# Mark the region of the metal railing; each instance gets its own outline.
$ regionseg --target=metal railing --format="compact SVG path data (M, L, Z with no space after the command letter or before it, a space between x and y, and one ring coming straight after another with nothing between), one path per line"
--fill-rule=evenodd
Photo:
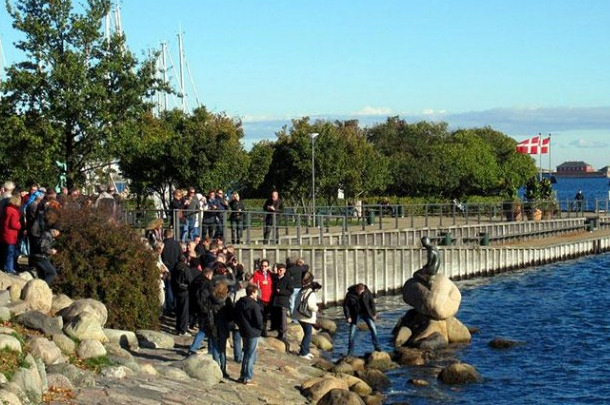
M230 211L206 211L122 210L120 219L143 232L152 220L158 218L163 219L163 228L174 228L176 238L180 240L190 239L195 234L222 237L225 243L265 244L274 245L281 244L282 238L315 235L321 236L328 233L340 233L344 237L340 239L347 241L349 233L370 230L377 230L427 228L505 222L527 221L541 219L533 217L534 206L544 206L543 202L535 204L522 203L520 211L516 210L512 202L491 204L385 204L363 205L361 210L357 211L351 207L317 207L316 214L299 212L299 209L291 207L285 209L280 213L272 213L260 211L243 211L240 219L236 219ZM543 219L580 217L608 211L608 200L585 201L582 206L575 206L566 202L555 202L562 210L543 214ZM241 228L241 236L236 232Z

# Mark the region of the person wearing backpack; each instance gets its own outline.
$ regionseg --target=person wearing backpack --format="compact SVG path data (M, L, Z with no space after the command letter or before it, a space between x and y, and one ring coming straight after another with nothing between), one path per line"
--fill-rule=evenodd
M358 318L364 320L370 331L373 345L376 351L380 351L375 323L375 319L377 319L377 314L372 293L364 283L359 283L349 288L343 303L344 314L347 322L350 325L348 351L347 356L353 356Z
M302 288L298 297L298 303L296 306L294 315L303 329L304 335L300 345L299 356L309 360L313 359L313 354L310 353L310 346L312 338L313 326L316 322L316 317L318 310L316 291L323 287L318 283L313 281L314 275L310 272L306 272L303 278Z

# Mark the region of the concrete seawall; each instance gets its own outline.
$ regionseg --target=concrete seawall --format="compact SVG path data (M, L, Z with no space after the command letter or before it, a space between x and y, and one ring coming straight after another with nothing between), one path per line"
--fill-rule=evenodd
M246 248L237 248L236 252L239 259L248 268L252 268L254 261L260 258L267 258L272 263L283 263L289 258L303 257L310 266L316 278L323 286L319 299L323 305L332 305L342 300L348 287L357 282L365 282L372 291L379 294L397 292L407 279L426 262L425 250L417 247L341 246L285 246L261 247L253 245ZM491 275L511 270L571 259L583 256L610 251L610 235L601 235L597 237L590 236L579 240L549 245L513 246L476 247L462 246L439 247L443 257L440 272L453 279L461 279Z

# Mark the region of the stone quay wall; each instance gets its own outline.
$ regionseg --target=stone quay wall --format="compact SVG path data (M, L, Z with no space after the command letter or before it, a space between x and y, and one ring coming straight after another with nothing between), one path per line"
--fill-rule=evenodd
M248 268L252 268L254 261L260 258L267 258L272 263L285 263L286 258L295 259L300 256L309 264L316 278L323 286L318 298L319 302L324 305L332 305L342 301L348 287L358 282L364 282L376 294L390 294L399 291L405 281L427 261L426 251L420 247L410 246L399 247L330 245L326 246L291 246L281 245L269 247L252 245L236 249L237 257ZM485 276L512 270L572 259L578 257L610 251L610 235L550 245L514 246L440 246L442 262L439 272L454 280Z

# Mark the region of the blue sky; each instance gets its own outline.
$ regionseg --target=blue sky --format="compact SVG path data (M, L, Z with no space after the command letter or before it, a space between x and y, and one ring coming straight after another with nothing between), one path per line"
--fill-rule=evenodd
M304 116L329 119L358 118L364 126L385 120L387 116L399 115L409 121L444 120L453 128L491 126L520 141L540 133L553 135L551 161L553 167L567 160L583 160L598 168L610 163L610 1L599 0L577 1L522 1L308 0L227 1L195 0L124 0L121 4L122 24L132 51L143 56L166 40L174 65L178 64L177 32L184 32L184 47L194 86L187 85L190 107L196 106L195 95L210 110L241 118L244 122L246 147L261 139L275 139L274 133L293 118ZM19 58L11 44L16 37L3 6L0 15L0 29L7 63L15 62ZM549 166L548 157L543 157L542 166ZM177 86L176 74L169 72Z

